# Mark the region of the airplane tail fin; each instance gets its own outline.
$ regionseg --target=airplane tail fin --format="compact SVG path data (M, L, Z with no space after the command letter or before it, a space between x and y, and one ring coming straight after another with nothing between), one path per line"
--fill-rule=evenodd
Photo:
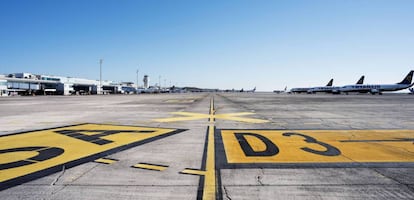
M332 86L333 84L333 79L331 79L326 86Z
M399 83L397 84L407 84L407 85L411 84L414 71L413 69L412 71L410 71L404 79Z
M363 84L365 76L364 78L364 75L362 76L361 77L357 82L356 84Z

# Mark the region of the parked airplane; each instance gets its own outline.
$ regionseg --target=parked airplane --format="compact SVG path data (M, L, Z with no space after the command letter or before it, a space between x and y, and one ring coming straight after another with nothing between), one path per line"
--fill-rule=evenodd
M305 92L309 93L308 91L312 89L313 88L307 87L309 88L292 88L290 91L290 93L305 93ZM333 79L331 79L326 86L326 87L331 86L332 86L333 82Z
M241 92L241 93L245 92L250 93L248 92L254 93L256 91L256 87L255 87L251 90L244 90L244 88L243 88L240 90L236 90L234 89L230 90L228 89L223 91L226 92Z
M255 88L251 90L247 90L244 92L249 92L254 93L256 91L256 87L253 87Z
M414 88L411 88L409 89L410 93L408 94L414 94Z
M289 93L303 93L307 92L310 88L292 88Z
M382 92L389 91L396 91L406 89L412 87L414 84L412 84L412 78L414 71L414 69L407 74L407 75L401 82L394 84L386 84L366 85L348 85L341 87L339 92L341 92L347 94L350 92L368 93L374 94L379 93L377 94L382 94Z
M361 77L357 82L356 84L363 84L365 76L364 75L362 76Z
M311 88L306 92L309 94L317 93L318 92L323 92L328 93L339 94L340 92L340 88L342 87L338 87L332 86L333 78L330 83L331 86L319 87L315 87ZM364 80L364 76L360 76L362 77L357 81L356 85L360 85L363 84Z
M284 89L285 90L274 90L273 92L278 94L285 93L286 93L287 89L287 85Z
M255 89L249 90L244 90L243 88L237 92L247 92L247 93L251 92L252 93L256 91L256 87L253 88Z

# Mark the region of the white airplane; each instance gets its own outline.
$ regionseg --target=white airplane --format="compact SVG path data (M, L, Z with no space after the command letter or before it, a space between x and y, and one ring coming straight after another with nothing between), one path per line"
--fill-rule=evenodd
M253 87L255 88L251 90L247 90L244 92L249 92L254 93L256 91L256 87Z
M235 92L242 92L243 93L244 92L251 93L249 92L254 93L256 91L256 87L255 87L251 90L244 90L243 88L240 90Z
M303 93L301 92L305 93L305 92L309 93L309 90L313 89L311 88L307 87L309 88L292 88L290 91L290 93ZM327 87L332 86L333 82L333 79L331 79L326 86Z
M406 89L412 87L414 84L412 84L412 79L414 71L414 69L407 74L407 75L401 82L394 84L383 84L363 85L348 85L344 86L339 89L339 92L347 94L350 92L368 93L374 94L379 93L377 94L382 94L382 92L389 91L396 91Z
M340 88L342 87L338 87L332 86L333 78L330 83L331 83L330 86L319 87L315 87L311 88L306 92L309 94L313 94L319 92L323 92L328 93L339 94L340 92ZM356 85L360 85L363 84L364 80L364 76L360 76L362 77L357 81Z
M287 85L284 89L285 90L274 90L273 92L278 94L285 93L286 93L287 89Z

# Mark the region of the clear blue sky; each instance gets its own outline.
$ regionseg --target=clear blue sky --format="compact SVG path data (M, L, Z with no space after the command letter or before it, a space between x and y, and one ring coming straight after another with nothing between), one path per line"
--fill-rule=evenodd
M366 83L392 83L400 81L414 66L414 0L364 0L358 1L344 0L264 1L245 0L229 1L225 0L215 1L149 0L145 1L133 0L83 0L79 1L45 0L0 0L0 73L27 72L99 79L99 59L104 58L103 71L104 79L118 81L136 81L136 69L140 69L140 81L145 73L151 77L152 83L158 82L158 76L180 86L195 86L209 88L250 89L257 85L257 90L268 91L290 87L325 85L330 78L335 78L334 85L342 85L356 82L361 75L366 75Z

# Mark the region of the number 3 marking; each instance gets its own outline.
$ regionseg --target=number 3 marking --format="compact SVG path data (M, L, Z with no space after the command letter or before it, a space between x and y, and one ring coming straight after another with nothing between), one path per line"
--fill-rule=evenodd
M337 156L341 154L341 152L337 148L326 143L321 142L309 136L300 133L290 132L289 132L281 134L284 136L289 137L293 135L301 136L301 137L305 138L304 141L308 143L312 143L320 145L326 148L326 150L324 151L315 150L310 148L306 147L301 148L301 149L310 153L312 153L324 156Z

